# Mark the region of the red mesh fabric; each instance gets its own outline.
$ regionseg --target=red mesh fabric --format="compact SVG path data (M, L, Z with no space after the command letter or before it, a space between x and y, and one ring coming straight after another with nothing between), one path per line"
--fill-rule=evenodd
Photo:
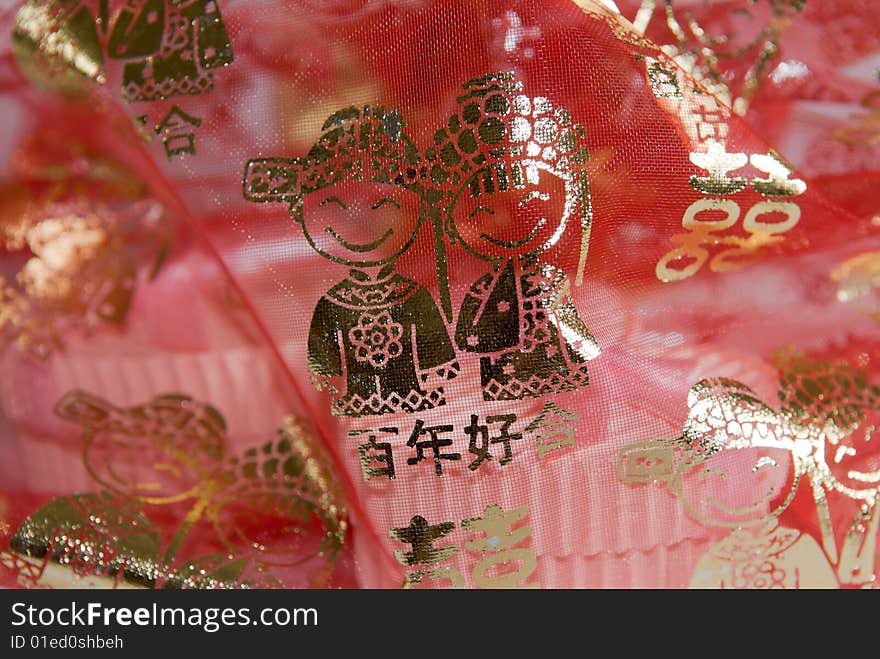
M506 1L213 2L61 0L19 3L0 14L3 191L2 332L0 515L5 585L81 584L153 586L540 587L861 586L874 584L879 456L870 440L880 394L877 370L876 102L880 62L868 2L672 2ZM148 406L188 417L209 407L222 417L215 444L199 444L172 415L145 426L141 409ZM83 522L91 509L114 511L110 527ZM58 403L79 391L74 414ZM202 564L213 580L193 577Z

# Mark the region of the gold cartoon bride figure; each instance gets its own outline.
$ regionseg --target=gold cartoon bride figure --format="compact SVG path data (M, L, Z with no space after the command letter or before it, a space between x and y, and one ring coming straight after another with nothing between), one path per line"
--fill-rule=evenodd
M833 570L817 541L799 530L780 526L778 519L794 498L801 478L808 472L813 447L808 434L790 426L785 418L756 398L752 390L737 381L726 379L707 379L694 384L688 396L689 413L680 438L625 446L619 454L618 473L620 480L632 483L663 482L681 501L689 516L705 524L731 529L731 533L711 547L695 566L690 584L691 588L835 588L839 586Z
M435 186L443 192L443 220L450 240L489 265L488 271L473 282L460 304L454 336L459 350L479 354L483 399L493 401L533 398L581 388L589 384L587 362L600 355L600 348L573 304L569 276L544 258L568 232L579 231L580 249L575 285L582 281L592 218L592 211L586 167L588 156L584 127L574 123L566 109L554 106L547 98L526 96L511 74L499 73L471 80L464 85L465 93L458 100L460 108L435 135L436 148L426 151L426 158L437 162L430 172ZM448 293L440 271L441 300Z

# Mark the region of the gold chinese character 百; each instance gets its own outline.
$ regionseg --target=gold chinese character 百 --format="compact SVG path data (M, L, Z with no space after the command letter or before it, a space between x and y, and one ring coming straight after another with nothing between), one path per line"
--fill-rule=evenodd
M393 448L390 442L377 442L379 434L396 436L398 432L397 427L383 427L376 431L370 430L355 430L349 431L349 437L355 437L367 434L368 442L358 445L358 453L364 480L368 481L374 478L383 477L393 480L395 476L395 468L393 456Z

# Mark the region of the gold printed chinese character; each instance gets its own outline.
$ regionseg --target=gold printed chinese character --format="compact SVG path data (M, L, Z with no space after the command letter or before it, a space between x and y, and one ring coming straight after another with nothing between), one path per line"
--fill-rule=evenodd
M434 547L435 542L448 535L456 528L454 522L443 522L432 526L424 517L418 515L413 517L407 527L392 528L390 534L392 538L402 543L411 545L411 551L395 551L395 557L403 566L434 565L432 568L416 570L408 573L404 581L403 588L411 588L423 582L424 578L448 581L453 588L460 588L464 586L463 578L457 569L447 566L436 567L436 565L450 559L458 553L459 549L455 546Z
M395 469L393 455L393 448L390 442L376 442L380 433L384 435L390 434L397 435L398 430L395 426L386 428L380 428L376 431L368 430L352 430L348 432L349 437L356 437L367 434L368 439L367 443L358 445L358 452L364 481L379 477L385 477L392 481L395 477Z
M201 120L188 114L175 104L169 112L154 129L155 134L163 136L163 145L165 149L166 155L169 160L176 156L186 154L195 155L195 136L191 129L201 126Z
M806 191L805 181L798 179L788 179L792 172L791 166L784 162L778 154L771 150L767 155L755 154L751 155L750 162L757 169L769 175L766 179L756 178L752 179L751 184L753 188L764 196L775 197L788 197L800 195Z
M453 546L435 548L432 543L451 533L455 529L455 524L451 522L445 522L435 525L430 525L424 517L417 515L412 518L408 527L391 528L391 537L401 542L412 546L411 551L401 551L395 552L395 556L401 564L409 566L420 564L432 564L442 562L453 556L458 552L458 548Z
M690 154L690 159L693 164L709 172L709 176L702 176L692 175L689 182L693 188L705 194L716 195L726 195L733 194L745 188L747 184L747 179L742 177L727 177L728 172L741 168L748 163L748 156L743 153L728 153L722 143L712 142L709 146L707 152L694 152Z
M528 513L528 507L524 506L505 512L500 506L493 504L486 507L481 518L467 519L462 522L463 528L474 533L482 534L480 538L465 542L464 546L469 552L484 554L473 569L474 584L479 588L540 588L539 582L527 582L537 567L537 560L532 549L517 546L524 542L531 534L531 527L526 524L511 528L526 517Z
M478 424L479 416L472 413L470 424L463 429L469 437L469 451L477 458L467 467L472 471L478 469L484 461L496 458L491 452L491 446L495 444L502 444L504 452L503 456L497 461L500 466L508 464L513 460L511 441L522 439L522 433L508 433L510 428L517 418L515 414L490 415L486 419L486 424ZM497 435L490 436L492 424L501 424Z
M742 241L736 237L715 235L734 226L739 219L740 211L738 204L732 200L712 199L699 199L688 207L684 215L682 223L689 233L672 235L672 241L681 245L666 253L658 262L655 269L657 278L664 282L678 281L692 276L699 271L709 258L708 246L733 243L738 244ZM718 212L723 213L724 217L716 219ZM709 214L709 219L701 219Z
M541 411L530 424L526 427L524 432L533 434L539 459L543 458L549 453L565 447L575 447L574 425L581 418L578 414L564 410L551 401L546 401Z

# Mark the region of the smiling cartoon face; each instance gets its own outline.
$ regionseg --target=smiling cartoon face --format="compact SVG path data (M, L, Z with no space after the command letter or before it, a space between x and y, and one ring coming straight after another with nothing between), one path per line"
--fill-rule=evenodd
M306 239L316 251L329 260L352 266L370 266L385 263L399 256L413 241L419 221L420 196L415 192L393 184L348 180L305 194L300 210Z
M851 497L865 499L872 498L880 489L880 413L872 412L862 422L844 430L829 424L825 430L824 460L832 479L831 485L837 490Z
M478 171L465 181L451 205L448 218L451 233L462 241L465 247L478 256L491 258L521 256L538 253L551 247L559 240L576 205L572 195L568 194L566 182L545 163L536 161L525 164L521 181L515 181L507 170L489 168Z
M136 498L149 503L164 503L184 499L193 496L204 480L208 464L199 464L193 455L191 460L182 451L173 449L168 443L156 437L122 434L109 431L100 431L86 438L84 450L85 463L91 474L102 486L126 496Z
M695 519L722 527L744 527L763 523L782 512L789 504L796 490L797 480L793 467L794 463L791 453L786 449L774 447L749 446L741 448L726 448L701 461L685 466L679 476L679 492L686 509Z

